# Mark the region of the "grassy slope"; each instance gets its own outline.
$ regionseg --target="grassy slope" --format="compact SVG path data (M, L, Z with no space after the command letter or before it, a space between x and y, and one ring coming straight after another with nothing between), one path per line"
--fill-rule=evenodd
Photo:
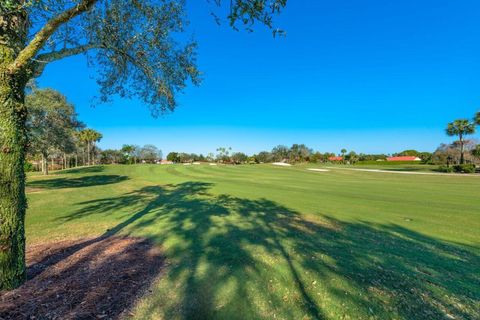
M192 318L245 319L253 318L306 319L359 319L376 318L383 319L442 318L449 317L472 319L479 317L480 283L480 196L480 178L458 176L414 176L335 170L323 173L306 171L304 167L276 167L268 165L224 167L200 166L138 166L93 167L47 178L30 177L30 207L27 219L27 234L29 243L104 234L127 234L150 237L164 248L169 266L153 286L153 293L138 303L134 317L175 319Z

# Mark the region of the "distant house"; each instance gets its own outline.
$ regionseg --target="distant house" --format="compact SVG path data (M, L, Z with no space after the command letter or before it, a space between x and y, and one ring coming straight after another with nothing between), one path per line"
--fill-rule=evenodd
M339 156L331 156L333 157L329 157L328 160L331 161L343 161L343 157Z
M414 156L397 156L393 157L389 157L388 156L387 161L420 161L422 160L418 157Z

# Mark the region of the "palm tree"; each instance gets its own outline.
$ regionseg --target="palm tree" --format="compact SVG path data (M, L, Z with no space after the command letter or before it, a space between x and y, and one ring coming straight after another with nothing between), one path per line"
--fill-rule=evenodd
M480 111L478 111L475 116L474 119L475 124L480 126Z
M452 136L458 136L460 145L460 151L461 155L460 160L460 164L464 164L464 145L465 143L464 136L475 133L475 124L466 119L458 119L448 124L446 131L447 135Z
M344 164L345 162L345 156L347 152L348 151L344 148L342 149L341 150L342 160Z
M87 148L87 162L89 166L93 162L95 165L94 156L92 161L92 152L96 142L100 141L103 136L98 132L92 129L85 129L81 131L80 132L79 136L81 141L82 141L86 144Z

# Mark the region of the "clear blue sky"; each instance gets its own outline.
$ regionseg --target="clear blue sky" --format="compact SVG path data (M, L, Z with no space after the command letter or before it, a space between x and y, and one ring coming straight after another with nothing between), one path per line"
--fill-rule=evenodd
M480 0L403 0L341 0L289 0L287 8L276 23L288 32L285 38L273 38L270 32L262 28L253 33L237 32L215 24L204 1L190 0L188 6L191 32L199 43L199 67L205 73L201 87L190 87L179 97L180 105L175 112L156 119L151 118L148 108L138 101L116 99L110 104L91 107L91 99L97 91L93 70L89 69L83 56L51 64L39 81L40 86L57 88L76 106L81 119L91 127L104 133L101 148L119 148L123 144L155 144L164 151L212 152L219 146L230 146L235 150L250 153L269 149L278 144L304 143L317 150L336 152L343 148L368 153L390 153L409 148L432 151L442 142L452 141L444 133L445 124L456 118L472 117L480 107Z

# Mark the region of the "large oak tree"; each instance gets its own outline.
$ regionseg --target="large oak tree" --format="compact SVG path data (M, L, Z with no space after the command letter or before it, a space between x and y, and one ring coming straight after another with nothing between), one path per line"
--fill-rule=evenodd
M190 81L197 84L199 74L195 61L195 42L177 42L174 35L185 30L185 1L175 0L1 0L0 5L0 289L14 288L25 280L25 244L24 219L26 206L24 165L26 141L25 123L27 112L24 102L25 86L29 80L42 74L48 63L70 56L88 52L89 61L96 68L102 101L114 93L124 97L138 97L151 106L154 114L174 109L176 105L175 96ZM257 21L272 27L272 16L280 11L286 4L286 0L225 0L229 7L226 11L231 26L244 25L248 28ZM206 7L213 3L221 7L222 0L206 1Z

